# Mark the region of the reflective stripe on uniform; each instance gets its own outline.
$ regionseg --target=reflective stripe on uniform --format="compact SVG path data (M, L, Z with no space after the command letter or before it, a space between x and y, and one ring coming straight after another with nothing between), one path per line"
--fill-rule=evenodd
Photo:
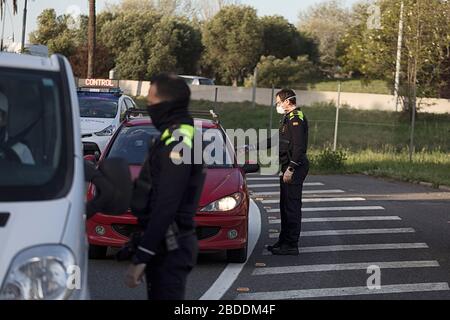
M297 115L303 122L304 118L304 115L302 111L298 110L294 110L293 112L289 114L289 120L293 120Z
M184 124L179 126L180 127L176 129L183 137L183 141L188 147L192 149L193 145L193 141L195 132L195 128L193 126ZM167 146L176 141L177 141L172 135L170 131L170 129L166 129L162 135L160 140L164 141L166 146Z

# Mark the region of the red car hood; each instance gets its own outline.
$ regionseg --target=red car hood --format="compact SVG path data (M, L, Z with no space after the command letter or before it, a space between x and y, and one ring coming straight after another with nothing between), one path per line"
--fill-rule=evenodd
M207 175L202 194L199 205L200 208L205 206L217 200L235 193L240 191L240 186L243 182L241 173L238 168L228 168L224 169L207 169ZM137 178L141 170L141 166L132 165L130 168L131 175L133 180Z

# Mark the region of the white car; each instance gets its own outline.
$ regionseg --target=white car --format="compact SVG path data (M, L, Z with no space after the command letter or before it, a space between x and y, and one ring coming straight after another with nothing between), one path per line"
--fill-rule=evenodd
M188 85L192 85L196 86L203 85L208 85L210 86L215 85L214 80L208 78L197 76L179 75L179 77L185 80Z
M78 95L80 108L82 139L84 148L84 154L102 154L114 133L125 118L126 112L130 109L135 109L136 105L132 98L121 93L120 89L113 84L113 82L106 80L99 80L87 79L83 80L89 84L99 84L99 86L91 87L83 87L78 90Z
M85 189L83 153L80 138L79 107L75 82L70 65L66 58L56 55L47 58L16 54L0 53L0 300L46 300L89 299L87 279L87 239L85 231Z

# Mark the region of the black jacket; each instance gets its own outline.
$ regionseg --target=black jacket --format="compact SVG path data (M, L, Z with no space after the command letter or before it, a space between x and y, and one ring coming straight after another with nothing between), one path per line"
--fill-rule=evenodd
M136 256L138 262L146 263L150 261L153 256L160 253L165 241L165 237L170 225L176 222L181 233L195 230L194 218L203 187L204 177L204 168L202 164L194 164L194 155L193 138L195 130L192 118L186 113L178 113L176 108L167 108L174 112L163 116L164 121L153 119L154 124L162 133L160 138L156 140L146 165L150 167L151 184L149 214L146 228ZM176 133L181 133L181 140L177 140ZM181 160L185 161L180 164Z
M283 172L289 167L296 169L300 167L305 167L309 168L309 163L307 155L308 145L308 132L309 132L307 119L301 110L298 108L285 115L280 124L280 130L279 135L280 141L279 152L281 168Z

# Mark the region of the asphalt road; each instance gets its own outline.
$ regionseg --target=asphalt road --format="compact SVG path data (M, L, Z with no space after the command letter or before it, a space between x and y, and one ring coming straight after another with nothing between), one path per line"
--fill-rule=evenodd
M300 243L301 253L299 257L273 257L265 250L265 246L274 242L280 229L277 177L250 176L248 182L261 216L261 227L259 239L249 261L243 266L227 265L224 254L201 255L197 265L190 277L187 290L187 298L191 300L198 299L214 284L225 288L222 299L450 299L450 192L441 192L427 187L383 180L364 176L312 176L307 179L304 195L303 229ZM111 260L90 262L89 279L92 299L127 299L134 300L145 299L144 289L128 290L123 284L123 275L127 266ZM380 273L380 288L367 288L368 279L374 274L368 272L368 266L377 266ZM370 281L371 286L377 282Z

